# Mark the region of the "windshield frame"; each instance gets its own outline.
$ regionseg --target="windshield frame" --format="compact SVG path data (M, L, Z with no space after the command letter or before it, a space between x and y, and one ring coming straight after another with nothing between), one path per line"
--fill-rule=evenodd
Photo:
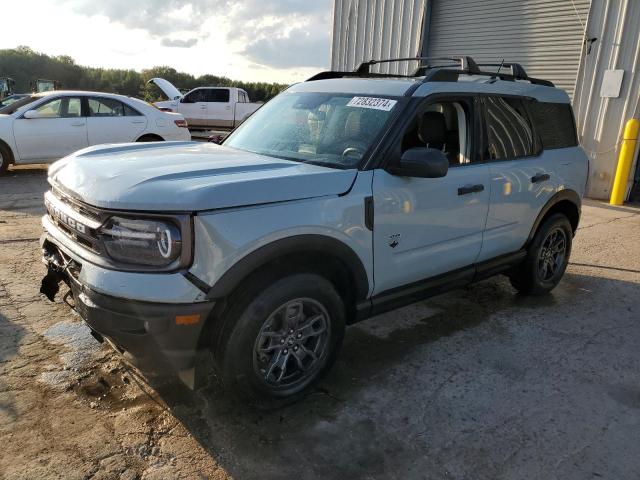
M350 165L343 165L319 161L297 159L289 156L256 152L231 145L226 145L228 140L232 137L253 119L256 120L252 113L244 122L233 130L220 144L228 148L295 162L343 170L349 170L353 169L362 170L370 163L370 159L377 154L378 150L383 146L390 133L394 131L394 125L396 125L400 116L410 102L411 97L394 95L376 94L372 94L361 92L324 91L320 90L316 91L307 91L301 92L287 89L279 94L261 107L255 113L263 108L271 102L282 95L291 94L318 94L331 95L337 97L369 97L382 98L396 101L397 103L369 146L357 163Z

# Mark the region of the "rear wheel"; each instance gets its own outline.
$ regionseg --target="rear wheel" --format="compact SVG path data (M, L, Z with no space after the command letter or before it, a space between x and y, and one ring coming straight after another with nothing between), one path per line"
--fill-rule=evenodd
M539 228L529 248L524 262L509 274L510 280L513 287L523 294L540 295L551 291L560 281L567 267L571 251L573 233L571 225L566 216L562 214L554 214L545 220Z
M272 407L291 402L303 395L332 365L342 342L345 326L344 305L341 298L329 281L318 275L305 273L289 275L274 282L259 282L250 287L239 298L231 299L232 307L223 315L220 324L224 330L213 353L224 383L247 401L260 406Z

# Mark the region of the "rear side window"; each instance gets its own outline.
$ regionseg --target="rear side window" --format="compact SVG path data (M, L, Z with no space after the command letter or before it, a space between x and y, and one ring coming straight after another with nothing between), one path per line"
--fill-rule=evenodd
M229 89L206 89L206 102L211 102L228 103L230 98Z
M539 102L529 102L530 113L536 129L541 139L542 143L544 149L554 149L570 147L578 145L574 119L572 110L570 104Z
M119 117L125 115L124 106L120 101L114 99L103 97L92 97L88 99L88 104L90 116L95 117Z
M535 140L532 127L521 100L513 98L487 97L485 101L487 136L487 151L485 155L489 160L507 160L536 155Z

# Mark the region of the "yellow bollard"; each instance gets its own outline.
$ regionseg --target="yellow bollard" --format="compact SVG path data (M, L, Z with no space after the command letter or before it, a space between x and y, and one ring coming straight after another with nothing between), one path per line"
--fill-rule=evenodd
M640 121L637 119L630 119L626 124L624 132L616 172L610 199L610 205L622 205L623 203L630 172L633 162L633 155L635 151L636 144L640 127Z

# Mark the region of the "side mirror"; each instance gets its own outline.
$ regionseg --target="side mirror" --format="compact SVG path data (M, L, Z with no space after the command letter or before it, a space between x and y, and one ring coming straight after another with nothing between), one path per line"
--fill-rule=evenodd
M442 151L435 149L420 147L418 148L412 148L404 152L398 165L393 165L388 168L389 172L394 175L403 176L425 178L435 178L444 177L447 173L449 165L448 159Z
M24 113L23 117L26 119L34 119L41 118L41 116L38 111L34 110L28 110L28 111Z
M189 97L183 97L178 101L181 103L193 103Z

